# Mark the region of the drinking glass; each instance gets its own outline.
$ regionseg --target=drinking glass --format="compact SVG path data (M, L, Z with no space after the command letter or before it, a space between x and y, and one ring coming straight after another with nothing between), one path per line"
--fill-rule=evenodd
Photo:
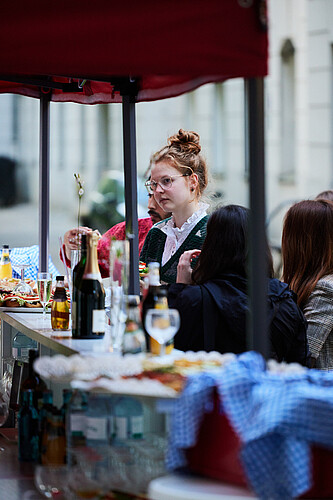
M21 262L23 263L17 262L16 264L15 260L13 263L12 261L12 266L17 268L20 270L20 274L21 276L20 281L15 287L13 290L14 293L31 295L34 293L32 289L29 284L25 282L25 269L29 268L31 266L30 262Z
M37 489L44 497L49 499L56 498L60 500L68 498L67 496L68 468L65 466L52 466L38 465L35 467L34 478L34 482Z
M43 307L43 319L45 319L46 315L46 306L50 298L52 286L52 274L50 273L38 273L37 276L37 285L38 295Z
M148 309L145 320L145 325L146 329L150 336L156 340L161 346L160 352L160 356L165 355L165 347L167 342L172 339L177 332L180 326L180 316L178 310L174 309Z
M129 240L112 240L110 250L110 306L106 313L110 320L111 326L111 348L113 353L120 353L122 346L122 340L125 328L126 316L126 304L125 297L128 291L129 273Z

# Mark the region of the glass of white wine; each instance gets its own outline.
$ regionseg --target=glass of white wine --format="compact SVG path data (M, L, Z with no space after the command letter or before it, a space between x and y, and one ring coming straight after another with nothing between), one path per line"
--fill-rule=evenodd
M178 331L180 326L180 316L178 310L174 309L148 309L145 320L145 325L146 329L150 336L158 342L161 346L160 352L160 356L165 355L165 351L166 343L173 338Z
M41 303L43 307L43 319L45 319L46 315L46 306L49 301L51 293L52 285L52 274L50 273L45 272L41 273L37 273L37 285L38 295Z

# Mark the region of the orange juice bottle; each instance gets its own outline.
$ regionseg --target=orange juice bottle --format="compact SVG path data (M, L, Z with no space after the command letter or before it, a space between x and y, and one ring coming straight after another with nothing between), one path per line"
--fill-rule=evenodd
M0 263L0 279L7 278L12 278L12 268L9 255L9 246L7 245L3 245L3 248Z
M158 294L157 299L154 306L155 309L168 309L167 292L166 288L161 288L158 290ZM150 350L152 354L159 355L160 353L161 346L160 345L154 338L150 337ZM169 340L166 344L165 354L170 354L172 351L174 347L174 343L173 339Z

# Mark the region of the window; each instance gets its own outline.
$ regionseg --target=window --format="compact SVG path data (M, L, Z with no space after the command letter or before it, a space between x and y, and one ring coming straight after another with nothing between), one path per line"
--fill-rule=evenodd
M281 84L280 88L281 118L281 148L280 181L289 183L294 181L295 167L295 50L291 40L287 39L284 43L281 50Z

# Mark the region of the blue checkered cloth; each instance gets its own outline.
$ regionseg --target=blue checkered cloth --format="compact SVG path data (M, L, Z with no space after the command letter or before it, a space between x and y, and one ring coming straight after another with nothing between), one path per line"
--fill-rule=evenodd
M284 500L293 498L308 490L311 485L311 460L310 445L314 443L333 449L333 372L325 372L317 370L306 370L301 373L274 374L266 371L265 361L258 353L249 352L241 355L224 369L215 373L194 375L190 377L182 395L177 402L172 419L167 464L168 468L172 469L186 465L183 449L194 445L202 417L211 400L212 391L215 383L223 408L242 442L241 458L245 472L254 491L261 499Z
M10 249L10 258L12 266L12 274L14 278L21 278L21 270L14 264L28 264L31 266L25 270L25 278L29 278L35 280L37 279L37 274L39 270L39 246L37 245L27 247L19 247ZM60 274L55 266L52 261L50 255L48 263L49 267L49 272L52 273L53 279ZM2 250L0 254L1 256Z

